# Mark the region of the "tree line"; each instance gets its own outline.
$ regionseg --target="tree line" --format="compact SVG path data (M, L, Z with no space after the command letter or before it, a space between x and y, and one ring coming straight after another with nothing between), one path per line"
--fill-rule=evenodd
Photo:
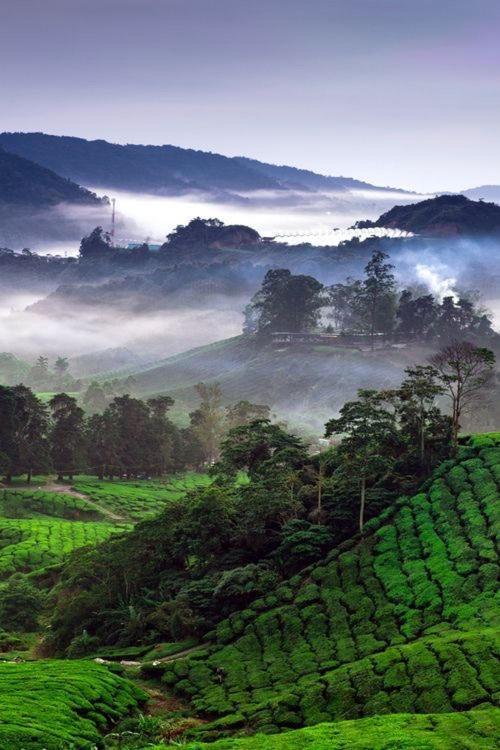
M269 407L244 401L224 407L220 386L200 383L196 388L200 401L199 405L190 415L189 426L177 427L168 414L175 402L168 396L158 396L145 401L126 394L114 397L102 410L86 415L76 398L66 393L55 394L47 403L42 402L26 385L0 386L0 472L8 483L16 476L26 474L28 483L34 474L55 471L59 480L81 473L95 474L98 478L159 476L192 468L197 469L216 460L220 441L233 426L269 416Z
M373 342L377 335L415 341L447 343L467 336L479 341L498 340L489 315L467 294L445 296L441 301L431 294L421 294L418 290L408 289L399 290L388 255L377 249L366 266L363 279L348 278L345 282L326 287L312 276L292 274L288 269L272 269L267 272L261 287L245 310L244 332L264 335L276 332L302 332L321 328L326 332L352 333L365 334Z

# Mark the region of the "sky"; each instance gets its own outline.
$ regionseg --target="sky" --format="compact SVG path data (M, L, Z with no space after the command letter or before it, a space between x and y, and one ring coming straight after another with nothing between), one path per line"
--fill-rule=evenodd
M500 44L500 0L41 0L0 0L0 131L39 131L126 143L169 144L305 167L327 174L350 176L377 184L428 192L500 183Z

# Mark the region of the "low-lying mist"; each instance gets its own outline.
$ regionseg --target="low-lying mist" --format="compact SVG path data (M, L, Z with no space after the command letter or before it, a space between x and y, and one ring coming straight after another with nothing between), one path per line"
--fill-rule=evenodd
M57 316L41 315L25 308L41 298L30 295L13 293L0 297L0 351L7 351L31 360L42 354L52 357L62 355L70 357L123 346L150 360L172 355L188 349L240 334L242 326L242 314L238 311L218 308L186 309L164 312L137 314L128 314L74 307ZM235 308L242 309L247 300L241 300L241 305L235 304Z

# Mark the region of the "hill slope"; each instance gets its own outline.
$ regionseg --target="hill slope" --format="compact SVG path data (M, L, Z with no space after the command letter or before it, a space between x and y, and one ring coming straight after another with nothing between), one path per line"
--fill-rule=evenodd
M470 200L465 195L442 195L431 199L407 205L398 205L380 216L376 222L359 222L359 227L379 227L394 228L418 234L433 236L479 235L494 234L500 232L500 208L497 204Z
M42 207L55 205L59 203L98 205L102 202L95 194L64 178L52 171L20 156L4 151L0 146L0 204Z
M325 420L333 415L348 398L354 397L358 388L392 387L400 381L402 372L415 358L416 350L389 350L370 352L321 346L258 347L249 337L240 336L173 356L152 368L135 374L136 390L143 395L161 391L170 394L179 402L190 408L198 401L193 387L199 382L219 382L225 399L229 403L245 398L257 403L266 403L281 416L290 420L292 424L322 431Z
M345 190L354 188L373 189L373 185L348 178L330 177L288 167L280 167L241 157L230 158L214 153L181 148L170 145L155 146L113 144L102 140L89 141L79 138L49 135L41 133L1 133L0 145L9 151L26 157L82 184L154 192L181 193L189 190L228 191L285 190Z
M497 502L500 483L500 434L479 437L461 450L457 460L444 463L421 493L410 499L404 498L366 526L366 536L332 552L323 562L308 569L251 606L220 623L204 649L185 658L154 667L164 683L191 700L198 713L219 718L203 728L207 738L242 729L268 731L382 714L421 713L437 714L490 708L496 703L499 680L495 598L498 567L494 543L498 530Z
M270 736L260 734L253 737L220 740L213 743L188 745L186 750L434 750L491 750L500 743L500 711L496 709L449 714L415 715L404 714L324 724Z

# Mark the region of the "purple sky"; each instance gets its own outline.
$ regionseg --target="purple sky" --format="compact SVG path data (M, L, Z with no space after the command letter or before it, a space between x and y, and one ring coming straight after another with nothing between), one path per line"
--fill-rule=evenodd
M456 189L500 182L500 0L15 0L0 0L0 72L1 130L35 130L122 142L166 143L308 167L319 172L351 176L379 183L421 190Z

